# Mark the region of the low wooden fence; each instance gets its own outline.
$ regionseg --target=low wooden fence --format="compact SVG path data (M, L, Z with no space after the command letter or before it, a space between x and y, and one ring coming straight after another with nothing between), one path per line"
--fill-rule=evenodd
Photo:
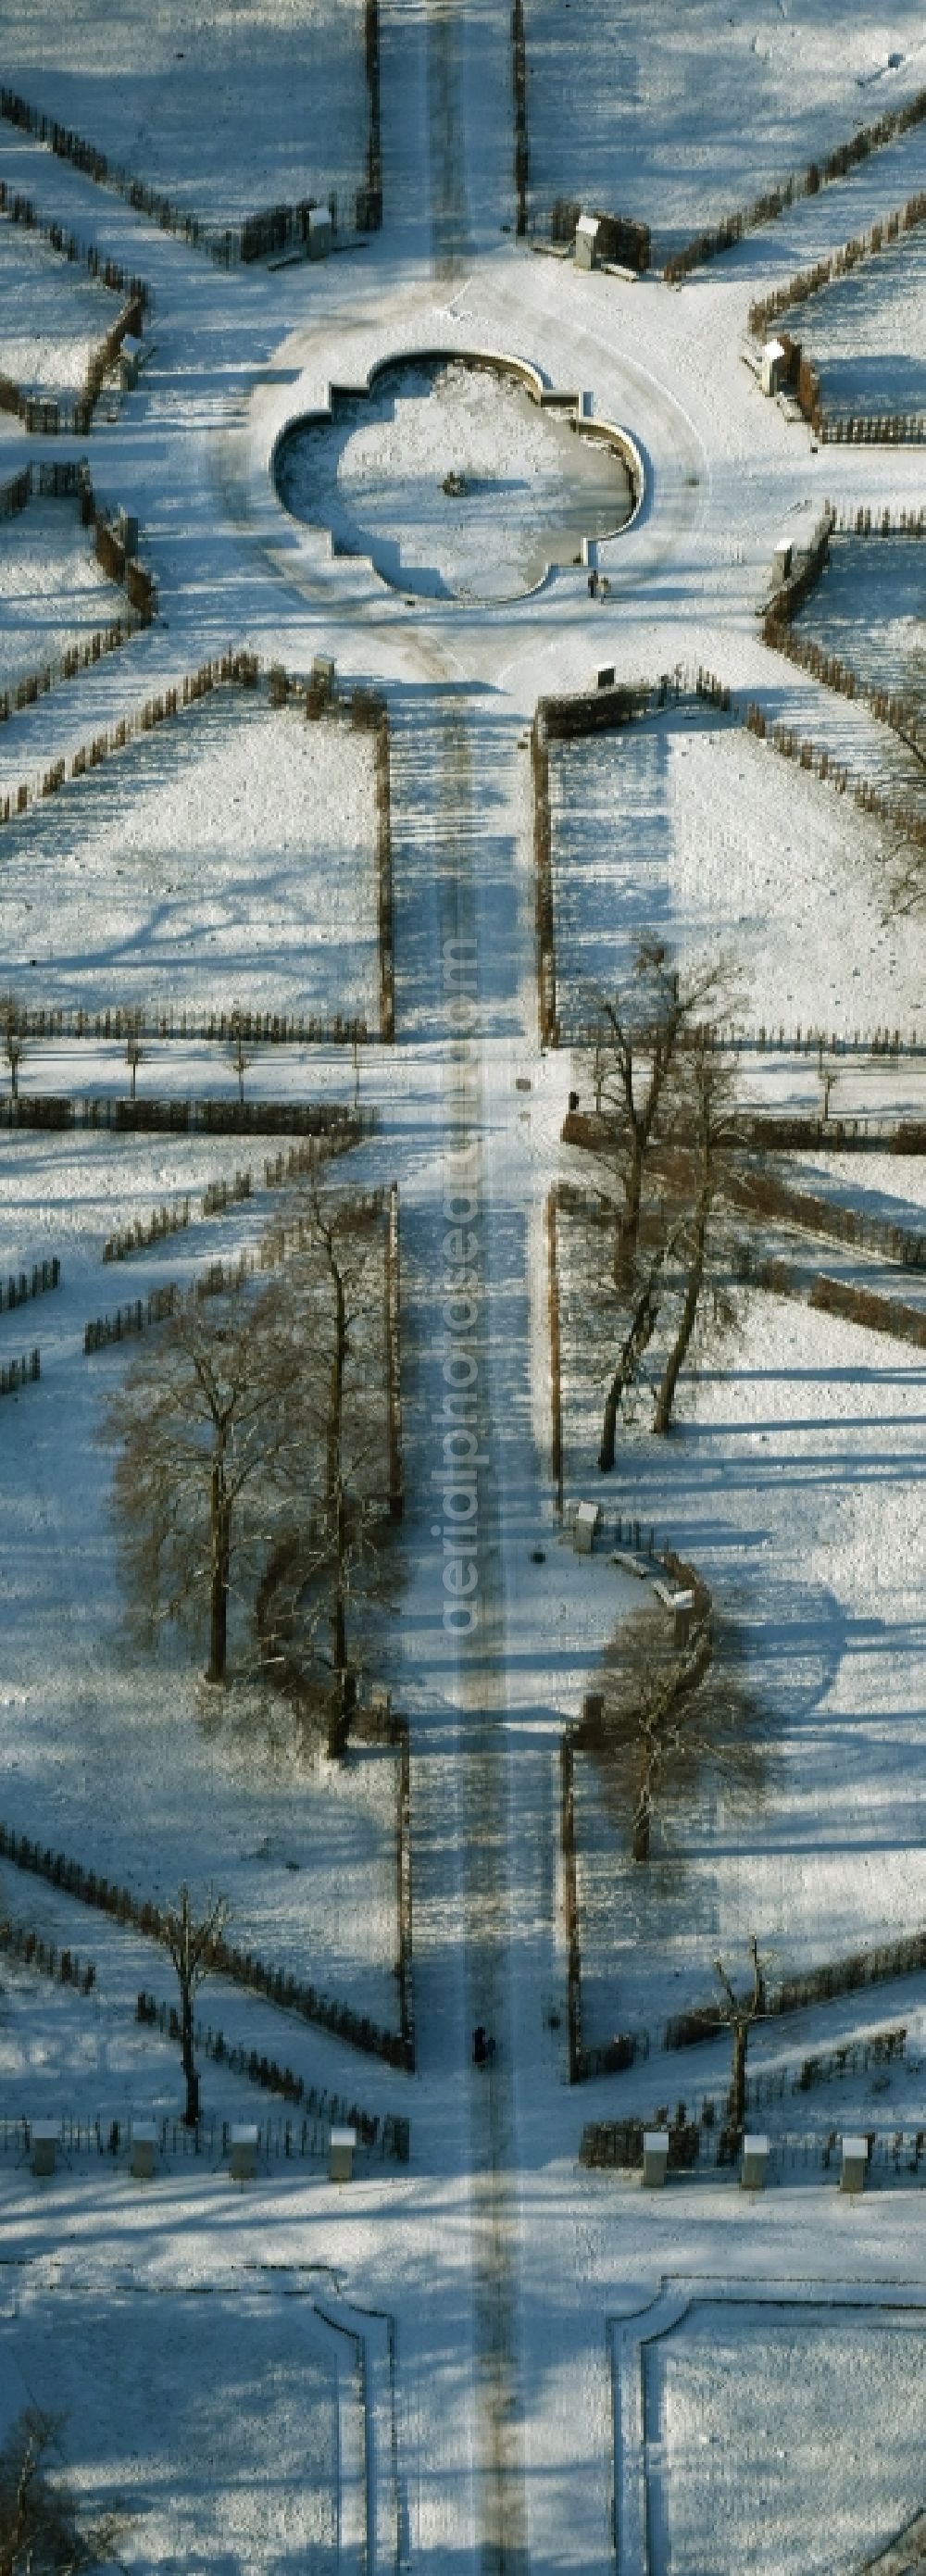
M193 2129L173 2114L127 2114L122 2105L117 2112L92 2116L64 2114L61 2119L61 2153L65 2160L87 2156L107 2157L114 2161L129 2151L136 2122L146 2124L152 2119L158 2130L156 2153L163 2159L205 2159L217 2166L228 2162L232 2131L241 2115L205 2114ZM328 2155L330 2128L344 2120L357 2129L359 2140L368 2147L369 2117L356 2105L324 2092L315 2095L318 2108L297 2119L268 2117L257 2123L256 2156L262 2165L278 2161L323 2161ZM385 2162L408 2163L411 2150L410 2123L387 2114L377 2124L373 2148ZM24 2161L31 2148L32 2123L23 2115L0 2114L0 2149Z
M177 206L166 191L151 184L59 120L53 119L10 87L0 88L0 116L20 131L31 132L96 185L113 190L135 211L205 252L224 268L248 263L307 239L309 214L321 201L310 194L297 201L255 210L235 226L220 226ZM379 79L379 0L365 0L364 45L368 106L367 181L357 191L350 213L358 231L377 229L382 218ZM327 199L335 218L349 214L346 205Z
M751 306L748 315L749 330L758 341L764 339L770 329L778 327L782 314L804 307L831 284L845 278L926 221L926 192L921 192L882 221L876 222L868 233L851 238L836 251L807 270L796 273L788 282ZM868 443L896 444L926 439L926 414L881 413L857 418L827 414L819 371L794 348L793 394L820 443ZM784 333L779 334L788 348L793 347Z
M400 2032L385 2029L353 2006L335 2000L284 1970L272 1967L256 1955L217 1938L209 1945L208 1973L225 1978L238 1987L257 1994L276 2007L324 2028L353 2048L381 2058L398 2069L410 2066L408 2048ZM0 1822L0 1857L160 1944L166 1939L165 1919L158 1906L62 1854Z
M69 462L64 464L28 466L0 491L0 518L24 512L34 496L79 500L82 524L93 529L94 553L108 579L126 591L126 615L108 623L0 689L0 722L5 722L37 701L58 685L75 678L127 642L133 634L152 624L158 602L154 580L128 548L124 536L124 519L112 516L97 502L86 463Z
M841 2132L834 2128L828 2131L772 2133L769 2139L768 2180L773 2183L829 2177L838 2182L841 2172ZM669 2124L668 2167L669 2174L709 2172L714 2179L719 2173L738 2183L742 2137L730 2127L700 2130L695 2123L683 2128ZM926 2164L926 2130L864 2128L858 2132L867 2139L869 2178L889 2185L907 2178L919 2184ZM578 2160L585 2167L639 2172L643 2163L644 2122L589 2123L582 2133Z
M52 435L66 433L83 436L91 432L94 412L107 377L117 363L125 338L141 338L146 314L152 309L151 292L143 280L129 276L119 263L102 258L94 246L85 245L59 224L41 219L32 200L0 179L0 217L39 236L47 247L70 262L79 261L103 287L124 297L118 318L91 354L82 392L69 404L31 392L6 376L0 377L0 409L18 417L29 434ZM8 93L0 91L0 115L7 115L3 102Z
M750 204L725 216L718 225L700 231L666 261L663 274L668 283L677 284L698 267L735 246L747 233L778 219L785 210L802 197L816 195L821 188L848 175L852 169L926 118L926 88L897 109L890 111L870 125L862 127L820 161L811 161L802 172L759 192Z

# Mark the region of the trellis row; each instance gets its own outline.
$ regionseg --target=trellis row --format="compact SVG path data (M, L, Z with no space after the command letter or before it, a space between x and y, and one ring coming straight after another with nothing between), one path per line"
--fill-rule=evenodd
M59 1257L52 1257L32 1266L31 1273L23 1271L16 1275L10 1274L5 1283L0 1278L0 1313L11 1311L28 1301L59 1286L61 1275Z
M378 2145L384 2160L409 2161L410 2130L408 2121L390 2114L372 2115L348 2098L308 2084L290 2068L256 2050L227 2040L222 2030L197 2020L193 2030L194 2048L262 2090L274 2092L295 2105L304 2106L310 2120L321 2119L331 2124L347 2123L356 2130L360 2145L367 2150ZM136 2020L179 2043L182 2025L175 2006L167 2006L142 1989L136 1998Z
M159 1133L318 1138L341 1133L345 1112L314 1102L192 1098L147 1099L115 1098L105 1095L73 1096L19 1092L15 1098L7 1094L0 1098L0 1127L65 1131L82 1128L123 1133ZM361 1133L372 1132L362 1125Z

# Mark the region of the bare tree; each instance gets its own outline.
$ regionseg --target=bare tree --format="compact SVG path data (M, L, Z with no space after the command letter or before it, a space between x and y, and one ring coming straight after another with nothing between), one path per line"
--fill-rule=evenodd
M737 987L730 961L723 957L682 973L659 943L641 942L628 983L614 997L601 1000L593 1076L601 1124L599 1154L606 1171L599 1192L602 1214L612 1230L610 1301L605 1297L606 1329L617 1334L617 1360L606 1391L599 1456L601 1473L614 1468L617 1421L641 1370L678 1272L678 1262L690 1229L693 1164L691 1140L691 1057L720 1060L715 1043L737 1004Z
M637 948L630 977L614 996L600 998L594 1069L596 1100L607 1131L602 1147L615 1181L614 1285L626 1288L633 1282L648 1163L675 1131L680 1100L684 1092L684 1052L694 1032L706 1024L715 1029L731 1015L733 992L729 962L723 958L682 971L662 944L644 939Z
M126 1054L126 1062L130 1071L130 1096L133 1102L136 1097L137 1075L138 1065L143 1061L144 1049L137 1033L132 1033L127 1041Z
M79 2576L118 2561L119 2546L126 2529L126 2516L112 2513L92 2524L84 2524L75 2498L60 2469L51 2472L51 2455L60 2449L64 2418L29 2405L15 2422L0 2451L0 2576Z
M677 1387L697 1329L715 1345L735 1326L738 1308L731 1280L732 1239L724 1198L724 1185L738 1141L736 1075L727 1057L717 1048L712 1031L696 1037L686 1058L690 1106L684 1122L680 1121L681 1167L687 1178L687 1205L676 1228L675 1246L681 1248L682 1264L680 1304L656 1399L652 1430L662 1436L670 1430Z
M372 1581L388 1525L388 1384L383 1215L379 1203L320 1194L313 1184L284 1237L268 1238L267 1253L278 1269L271 1285L259 1292L248 1283L214 1298L189 1297L145 1348L107 1411L107 1435L118 1443L113 1499L129 1595L137 1623L150 1639L161 1621L209 1621L208 1681L221 1686L228 1679L231 1612L257 1616L260 1658L270 1680L290 1682L296 1661L324 1668L323 1694L344 1698L349 1666L349 1604Z
M208 1897L204 1913L195 1916L187 1884L179 1888L177 1904L163 1915L164 1936L178 1979L180 1992L181 2058L186 2086L185 2125L195 2127L200 2117L200 2091L194 2051L194 1995L210 1970L212 1947L229 1921L230 1907L224 1896Z
M313 1689L329 1701L331 1750L339 1749L353 1683L351 1605L377 1597L386 1579L384 1553L389 1530L386 1328L381 1219L371 1204L322 1196L314 1185L306 1196L299 1251L291 1266L291 1292L312 1314L314 1366L306 1413L307 1453L319 1462L306 1481L312 1504L275 1548L260 1596L265 1660L285 1655L304 1707L312 1703Z
M205 1300L190 1296L145 1348L107 1410L107 1435L118 1443L113 1502L131 1603L150 1635L158 1623L208 1614L208 1682L224 1686L228 1674L229 1608L233 1585L245 1589L273 1532L279 1527L301 1464L302 1396L310 1357L297 1312L276 1281L256 1296L245 1289Z
M244 1105L244 1077L246 1069L253 1061L253 1054L245 1049L243 1018L237 1009L231 1013L230 1024L231 1060L238 1079L239 1104Z
M765 1985L756 1936L752 1934L749 1945L753 1969L752 1985L748 1995L737 1997L720 1958L714 1964L723 1996L721 2010L731 2032L732 2060L729 2112L730 2126L739 2134L745 2126L747 2057L750 2029L765 2010Z
M628 1832L632 1860L645 1864L651 1857L654 1825L674 1814L687 1812L709 1778L719 1782L732 1799L755 1800L764 1793L769 1772L762 1740L762 1713L742 1674L739 1641L729 1623L717 1632L711 1612L702 1594L685 1645L676 1645L671 1620L649 1604L624 1620L607 1651L596 1713L585 1720L580 1740L598 1765L621 1826Z
M0 998L0 1021L2 1025L4 1054L10 1071L11 1097L14 1102L18 1099L19 1079L19 1070L24 1050L20 1009L15 994L10 990Z

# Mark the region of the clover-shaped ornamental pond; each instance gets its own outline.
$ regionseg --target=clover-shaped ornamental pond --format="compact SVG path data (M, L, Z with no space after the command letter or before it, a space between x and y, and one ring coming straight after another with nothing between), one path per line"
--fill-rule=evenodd
M536 588L550 567L581 561L582 541L615 535L634 513L638 497L632 464L617 435L578 420L573 404L536 400L529 370L521 381L501 360L428 357L393 361L376 370L365 393L333 389L330 410L291 422L278 443L273 468L278 496L291 515L329 535L334 554L368 558L383 579L408 594L467 602L502 601Z

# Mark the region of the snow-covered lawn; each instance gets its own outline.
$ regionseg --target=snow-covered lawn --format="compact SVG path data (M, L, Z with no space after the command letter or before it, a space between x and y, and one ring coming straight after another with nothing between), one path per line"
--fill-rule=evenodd
M340 721L305 722L292 708L275 714L262 696L224 691L143 739L6 831L2 847L3 982L20 984L30 962L38 967L43 1001L96 1007L169 1004L180 1010L255 1008L332 1020L337 1013L377 1026L378 986L372 738Z
M922 1633L915 1561L925 1372L921 1355L760 1292L746 1313L741 1340L683 1391L677 1432L668 1443L651 1438L644 1399L637 1426L619 1435L616 1475L600 1496L695 1563L743 1635L773 1769L764 1798L744 1808L729 1800L715 1774L691 1807L670 1810L649 1866L629 1859L626 1819L608 1810L598 1774L585 1754L577 1762L576 1825L587 2038L599 2040L628 2025L658 2029L670 2013L711 1995L716 1954L741 1964L753 1930L781 1970L800 1969L915 1927L926 1913L926 1869L916 1820L922 1782L917 1713ZM609 1353L606 1337L584 1348L580 1317L588 1310L588 1242L561 1210L559 1229L567 1493L596 1491L595 1457ZM626 1614L626 1586L621 1578L610 1622L602 1621L601 1647ZM898 1290L898 1273L885 1273L884 1288Z
M853 0L836 15L821 5L793 8L787 0L752 0L733 14L722 0L688 0L684 10L651 10L635 0L615 11L609 0L572 0L567 13L559 0L525 0L531 204L543 214L559 194L651 223L660 251L819 158L856 128L902 103L922 82L922 18L912 0L896 0L889 16L875 21L863 0Z
M923 987L926 936L920 923L885 924L886 852L882 834L853 802L733 724L714 726L701 715L647 719L615 735L551 744L550 769L558 1012L565 1033L594 1021L594 998L626 974L641 936L663 937L683 959L725 951L743 974L746 992L743 1026L823 1026L842 1033L886 1024L915 1025Z
M92 355L113 325L119 310L118 299L91 277L80 263L70 263L46 244L39 233L0 217L0 372L25 390L55 400L81 391Z
M772 2308L703 2298L670 2333L645 2348L642 2360L647 2434L652 2576L738 2576L748 2566L751 2576L841 2576L868 2563L922 2507L920 2456L926 2413L926 2341L921 2310L834 2308L777 2304Z
M821 579L795 620L796 631L806 633L850 668L868 685L926 700L926 542L899 534L834 537Z
M8 2275L0 2313L0 2440L30 2404L63 2417L57 2460L89 2521L120 2507L128 2518L120 2550L121 2563L142 2576L192 2569L228 2576L245 2567L257 2576L297 2565L310 2576L338 2567L339 2410L337 2336L313 2308L309 2294L281 2295L280 2286L249 2282L196 2296L202 2282L142 2290L110 2280L60 2281L42 2266Z
M63 37L60 13L50 0L36 0L27 13L5 0L0 15L5 80L38 107L74 129L147 185L163 190L181 211L204 217L215 227L235 224L255 208L327 195L330 188L349 198L364 178L367 117L362 0L245 0L233 9L192 13L178 0L129 0L102 15L95 0L77 0Z
M54 662L72 645L127 614L125 592L106 578L94 555L91 539L81 525L76 501L34 497L25 511L0 523L0 687L9 687L19 677Z
M369 554L384 577L413 591L472 599L502 599L539 584L549 563L577 561L583 538L612 535L628 516L632 497L627 471L611 451L575 436L559 413L539 409L524 388L489 371L458 364L409 363L380 375L370 395L338 399L330 426L321 420L295 432L282 451L276 475L282 499L294 515L330 532L338 551ZM466 488L446 490L459 477Z
M232 1938L389 2025L394 2025L396 1760L390 1752L356 1750L342 1767L301 1749L285 1703L241 1681L218 1710L197 1680L203 1658L194 1641L150 1659L125 1641L109 1500L112 1458L100 1439L104 1400L139 1344L83 1355L83 1324L171 1279L184 1284L209 1260L253 1243L274 1214L292 1213L293 1195L261 1192L225 1217L198 1223L128 1262L103 1266L101 1245L114 1226L250 1161L262 1175L262 1154L233 1140L115 1142L20 1136L3 1144L3 1274L59 1252L63 1285L2 1319L4 1356L41 1346L42 1380L3 1402L3 1508L18 1524L1 1576L5 1649L0 1711L5 1821L151 1897L169 1897L183 1876L227 1891L235 1913ZM88 1914L75 1946L93 1950L93 1918Z
M922 225L826 288L799 309L792 325L820 373L823 410L830 417L925 413L926 405L926 230Z

